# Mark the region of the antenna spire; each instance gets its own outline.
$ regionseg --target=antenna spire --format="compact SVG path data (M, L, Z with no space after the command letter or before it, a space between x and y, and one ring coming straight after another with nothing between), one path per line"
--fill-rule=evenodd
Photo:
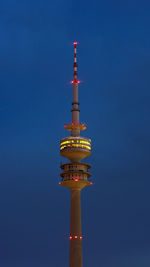
M75 42L73 43L74 47L74 83L77 82L77 55L76 50L77 46L77 42Z
M79 110L78 93L78 85L80 82L77 78L77 50L76 52L77 46L77 42L73 42L74 48L74 60L73 69L74 67L73 81L71 81L71 82L73 86L73 94L72 111L71 109L72 115L72 121L70 125L65 125L65 129L71 131L71 136L75 137L80 136L80 131L84 130L86 129L86 125L84 123L80 124L79 119L79 114L80 110Z
M81 82L77 80L77 50L76 52L77 48L77 44L79 44L77 42L73 42L74 48L74 65L73 63L74 70L73 81L71 81L72 84L76 84L74 83L78 84Z

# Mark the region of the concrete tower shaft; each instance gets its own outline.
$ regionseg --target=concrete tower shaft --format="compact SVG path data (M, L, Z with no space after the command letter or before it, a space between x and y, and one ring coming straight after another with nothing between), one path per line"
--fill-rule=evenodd
M69 266L72 267L81 267L82 265L82 240L81 221L81 202L80 191L79 189L73 190L72 188L71 193L71 206L70 225L70 262Z
M79 110L78 95L78 85L79 84L75 83L73 85L73 101L72 106L73 104L72 115L72 122L76 124L79 124L79 114L80 110Z

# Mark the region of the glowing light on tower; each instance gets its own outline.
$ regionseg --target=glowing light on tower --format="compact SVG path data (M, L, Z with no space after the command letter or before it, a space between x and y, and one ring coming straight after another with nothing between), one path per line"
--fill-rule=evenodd
M73 86L72 120L71 124L64 126L66 130L70 131L71 135L60 140L60 155L66 158L71 162L69 162L61 165L62 172L61 174L62 180L59 184L66 187L70 189L71 195L71 205L70 228L70 254L69 267L82 267L82 243L81 220L81 203L80 194L82 189L86 186L91 186L92 182L88 180L91 175L89 172L90 165L86 163L82 163L81 160L91 155L91 139L86 138L80 136L80 131L85 130L86 126L84 123L80 124L79 119L79 114L78 89L78 85L80 82L77 77L77 42L74 42L74 66L73 64L74 70L73 81L70 82L74 85Z

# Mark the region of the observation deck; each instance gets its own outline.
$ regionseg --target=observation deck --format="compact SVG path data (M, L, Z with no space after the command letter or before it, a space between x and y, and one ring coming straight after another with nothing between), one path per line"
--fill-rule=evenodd
M61 139L60 144L60 152L61 156L68 158L70 161L75 162L79 162L86 157L90 156L91 152L91 139L86 138L84 137L78 136L76 137L71 136Z
M60 175L63 179L64 181L67 180L87 180L91 175L88 171L90 167L90 165L85 163L81 163L77 162L78 163L73 162L75 163L67 163L60 166L63 171Z
M63 171L60 175L62 177L62 181L60 183L61 185L69 187L71 189L81 189L92 184L92 182L88 180L91 175L88 171L91 166L88 164L79 162L75 162L69 163L71 162L64 164L63 164L60 166Z

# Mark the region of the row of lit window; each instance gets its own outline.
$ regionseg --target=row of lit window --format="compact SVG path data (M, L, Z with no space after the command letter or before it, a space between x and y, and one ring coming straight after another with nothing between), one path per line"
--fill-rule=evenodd
M69 170L70 172L70 170L73 171L81 171L79 172L87 171L87 168L81 169L80 167L80 170L78 166L74 166L70 165L72 166L67 166L67 167L63 169L67 171Z
M61 145L66 144L77 143L81 143L89 145L91 145L91 143L87 141L79 140L71 140L69 141L65 141L61 143Z
M91 147L86 145L80 145L73 144L69 145L65 145L60 147L60 150L64 150L62 149L69 147L74 147L85 148L89 150L91 150Z

